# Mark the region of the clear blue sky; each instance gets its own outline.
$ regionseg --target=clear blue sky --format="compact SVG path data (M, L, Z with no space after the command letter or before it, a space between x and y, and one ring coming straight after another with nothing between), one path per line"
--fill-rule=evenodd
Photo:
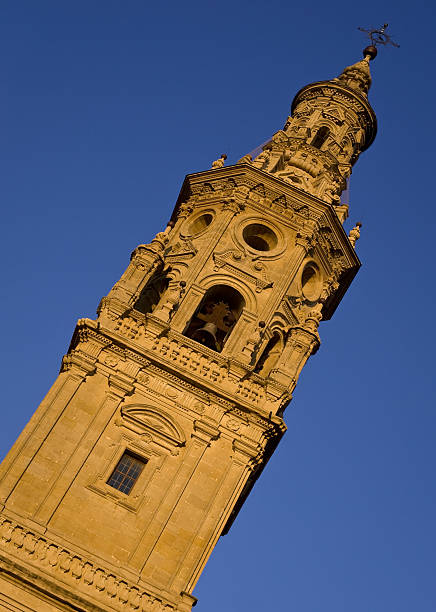
M347 65L359 59L366 42L356 27L387 22L401 49L383 48L372 65L373 85L369 96L380 122L377 140L356 164L351 181L349 228L357 219L364 223L357 249L363 266L332 320L321 324L322 347L306 366L285 417L289 430L228 535L220 540L194 593L200 598L197 611L399 612L436 611L435 456L436 409L434 375L435 331L434 196L435 92L434 13L433 2L286 2L258 0L148 3L144 0L105 1L3 0L0 7L1 91L2 278L2 403L0 448L4 455L54 380L78 317L94 315L98 302L123 271L135 246L150 239L167 222L185 174L205 169L224 151L231 164L283 126L294 94L308 82L334 77Z

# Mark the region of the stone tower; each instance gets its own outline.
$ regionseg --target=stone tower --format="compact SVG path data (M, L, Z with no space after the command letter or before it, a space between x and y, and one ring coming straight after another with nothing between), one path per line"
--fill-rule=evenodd
M330 318L361 264L354 250L360 223L347 236L342 226L348 207L339 200L354 163L376 136L376 118L366 98L371 81L368 61L376 55L373 47L366 48L363 60L345 69L339 77L305 86L295 97L290 118L256 156L246 155L235 165L225 166L224 155L209 170L187 175L169 225L150 242L137 246L125 273L99 305L97 320L79 319L59 376L3 463L0 472L0 609L27 611L190 611L194 602L193 589L219 537L226 533L286 429L282 416L307 358L319 348L318 322Z

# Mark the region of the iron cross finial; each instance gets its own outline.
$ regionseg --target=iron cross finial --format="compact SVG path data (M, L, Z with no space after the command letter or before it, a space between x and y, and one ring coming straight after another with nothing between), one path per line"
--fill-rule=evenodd
M377 29L376 28L366 29L359 27L358 30L366 33L370 39L373 46L390 44L393 46L398 48L400 45L396 44L386 32L386 28L389 26L386 22L381 28Z

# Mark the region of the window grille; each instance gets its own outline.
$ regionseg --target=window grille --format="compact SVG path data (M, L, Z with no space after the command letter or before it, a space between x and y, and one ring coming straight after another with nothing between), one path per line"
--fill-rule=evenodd
M128 452L125 452L122 456L109 479L107 484L120 491L128 495L139 477L146 463L146 461L135 456Z

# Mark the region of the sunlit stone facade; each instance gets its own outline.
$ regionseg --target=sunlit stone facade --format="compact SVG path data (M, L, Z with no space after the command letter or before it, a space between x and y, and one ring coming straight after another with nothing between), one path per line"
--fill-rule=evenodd
M225 166L225 155L215 161L209 170L187 175L167 229L135 249L125 273L99 305L97 319L79 319L59 376L0 468L0 609L41 612L58 610L188 612L196 600L191 593L219 537L227 532L260 473L285 432L284 413L305 362L319 348L318 324L331 316L360 266L355 247L360 224L347 236L342 226L348 207L339 200L354 163L375 137L376 120L368 101L370 47L363 60L345 70L338 78L309 85L296 94L291 116L257 156L245 155L237 164Z

